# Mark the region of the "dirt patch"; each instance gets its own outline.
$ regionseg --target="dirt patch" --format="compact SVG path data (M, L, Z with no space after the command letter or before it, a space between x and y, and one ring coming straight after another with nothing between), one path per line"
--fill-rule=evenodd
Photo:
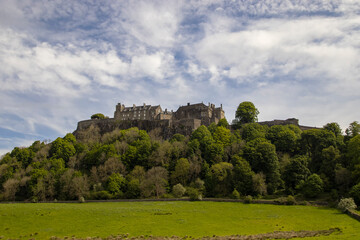
M188 239L217 240L256 240L279 239L284 239L301 238L310 237L327 236L334 233L341 233L341 230L338 228L332 228L327 230L309 231L277 231L269 233L260 234L252 235L242 235L220 236L207 236L199 238L195 238L191 236L179 237L175 236L167 237L139 236L140 237L130 237L126 234L124 235L112 236L105 238L93 237L83 238L67 237L63 238L51 237L50 240L62 240L66 239L79 240L133 240L141 239L145 240L184 240Z

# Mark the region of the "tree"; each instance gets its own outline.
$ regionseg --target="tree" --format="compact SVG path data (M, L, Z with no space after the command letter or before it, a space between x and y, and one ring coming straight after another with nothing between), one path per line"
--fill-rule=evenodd
M345 130L346 135L349 137L353 137L357 136L360 132L360 125L357 121L353 121L355 122L350 123L349 127Z
M240 192L242 196L243 195L247 195L252 194L253 190L252 186L253 186L252 178L254 174L254 173L251 169L250 165L246 160L241 157L237 156L233 156L232 159L232 163L234 164L233 175L233 184L236 190Z
M183 186L183 185L179 183L173 186L173 191L172 191L175 197L178 198L182 197L186 191L186 190Z
M359 164L360 164L360 135L358 135L350 139L349 143L348 141L347 151L347 155L346 155L350 161L350 164L352 168L356 165Z
M287 126L280 125L276 125L271 127L270 128L266 134L266 138L270 140L276 147L277 152L278 151L292 153L296 151L297 144L297 140L301 137L295 133L292 129Z
M319 175L315 174L310 175L308 178L301 187L303 194L307 197L313 198L318 196L323 190L323 182Z
M255 173L252 177L253 189L253 194L256 195L266 195L267 193L267 186L265 180L265 175L261 172L256 174Z
M209 194L209 195L214 196L219 195L224 196L228 196L231 192L233 190L231 186L232 182L232 173L233 165L230 163L225 162L221 162L216 164L212 165L207 174L206 183L206 188Z
M80 172L69 169L64 172L60 179L61 193L61 197L62 199L73 200L86 196L89 190L89 186L86 174L84 177Z
M107 190L111 193L118 196L122 196L126 184L126 180L121 174L117 173L113 173L108 179L107 184Z
M240 103L236 111L235 117L240 125L247 123L252 123L257 121L257 116L259 113L258 109L255 106L252 102L245 101L245 102Z
M4 191L4 198L7 200L15 201L15 197L17 192L19 188L19 180L13 178L9 178L3 185Z
M352 196L355 201L359 206L360 204L360 183L356 184L358 185L353 186L350 192L350 196Z
M230 144L231 133L230 130L222 126L217 126L213 134L213 138L215 142L221 144L223 146L229 146Z
M140 186L140 181L137 179L131 179L127 184L127 190L125 194L126 197L132 199L139 198L141 193Z
M168 175L168 173L166 169L162 167L152 167L146 174L145 178L140 187L141 187L142 192L143 196L147 197L154 196L154 195L158 198L163 194L166 192L166 187L168 183L167 181Z
M242 126L240 130L242 139L243 139L248 142L257 138L265 138L266 132L266 127L268 126L264 126L257 123L249 123L242 125Z
M308 162L308 158L305 156L297 156L291 159L289 164L285 166L285 168L283 176L282 176L285 183L286 187L289 191L295 190L298 185L302 182L306 180L310 174L310 170L307 168Z
M184 142L186 139L186 137L184 135L177 133L173 135L170 141L171 142L176 142L176 141L180 142Z
M320 173L324 175L322 175L324 179L326 178L328 183L326 187L329 189L332 188L335 183L335 170L336 166L340 161L340 151L336 148L333 146L331 146L323 149L321 154L322 160L322 164L320 168Z
M324 129L334 133L336 137L342 135L342 131L339 124L335 122L331 122L333 123L328 123L322 127L324 128Z
M174 170L171 175L171 179L173 183L173 184L180 183L185 186L186 185L189 178L190 163L189 163L188 159L184 158L180 158L177 162Z
M101 113L95 113L97 114L93 114L91 117L91 119L105 119L106 117Z
M29 148L23 148L15 147L10 154L10 156L16 158L17 160L18 161L22 163L23 168L25 168L31 163L33 158L35 155L35 153Z
M51 143L51 147L49 152L51 157L58 158L62 158L66 163L68 162L70 157L74 155L76 152L74 145L70 142L61 138L57 138L56 140Z
M225 118L221 118L223 119L220 119L217 125L217 126L221 126L227 128L229 128L229 124Z
M303 152L307 154L311 159L311 163L310 161L309 167L312 172L319 172L322 162L322 150L331 146L336 147L336 138L334 133L323 129L309 129L311 130L306 130L302 132L300 142Z
M268 189L267 189L270 194L274 192L280 184L280 174L279 161L276 152L275 146L269 142L265 139L258 138L251 141L246 144L243 151L243 155L249 162L251 166L255 173L263 172L266 176L267 185Z

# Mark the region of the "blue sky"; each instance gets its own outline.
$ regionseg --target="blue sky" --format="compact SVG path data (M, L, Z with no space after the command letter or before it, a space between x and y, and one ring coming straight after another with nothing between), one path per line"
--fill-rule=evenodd
M88 118L94 113L101 112L111 117L118 102L128 105L145 103L175 110L186 103L211 102L217 105L223 104L227 119L231 122L238 104L243 101L252 101L260 111L259 121L294 117L300 119L300 124L319 127L330 122L338 122L344 131L351 121L360 120L360 97L360 0L318 0L190 1L123 1L119 0L99 1L0 0L0 155L17 146L27 146L36 140L53 140L75 130L77 122Z

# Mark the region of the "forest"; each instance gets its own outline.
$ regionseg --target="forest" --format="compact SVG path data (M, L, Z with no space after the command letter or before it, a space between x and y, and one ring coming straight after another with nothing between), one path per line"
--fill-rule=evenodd
M251 102L242 102L236 110L236 118L231 125L224 119L207 127L202 125L189 136L177 134L167 141L155 133L133 128L115 131L101 135L97 127L92 127L79 133L82 140L77 139L70 133L49 143L36 141L29 147L17 147L0 158L0 201L43 201L105 199L170 198L188 197L193 200L200 200L204 197L219 198L275 198L281 196L291 196L297 199L320 199L336 203L340 198L351 197L360 206L360 124L356 121L350 124L344 134L338 123L328 123L321 128L302 131L297 125L276 125L270 127L256 123L259 112Z

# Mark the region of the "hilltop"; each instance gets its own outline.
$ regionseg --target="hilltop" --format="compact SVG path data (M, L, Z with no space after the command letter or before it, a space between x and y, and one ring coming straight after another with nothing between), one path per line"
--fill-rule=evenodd
M259 198L286 196L290 195L293 201L320 198L329 201L336 201L343 197L353 197L358 204L360 200L360 176L359 172L360 126L357 122L351 123L344 136L338 124L330 123L321 128L305 129L298 125L298 121L294 119L261 123L256 123L258 111L252 103L246 102L240 104L236 112L236 120L230 126L223 116L222 107L217 108L212 104L198 104L182 106L176 111L162 111L161 107L145 105L137 107L127 108L121 104L117 106L113 119L107 119L100 114L94 114L93 119L80 122L76 131L49 143L36 141L28 148L15 148L0 160L0 198L5 201L14 200L39 201L52 200L142 198L157 197L177 197L188 196L193 199L200 199L204 197L229 197L238 198L248 196ZM168 135L162 136L164 128ZM187 126L182 123L192 123ZM117 129L123 125L124 129Z

